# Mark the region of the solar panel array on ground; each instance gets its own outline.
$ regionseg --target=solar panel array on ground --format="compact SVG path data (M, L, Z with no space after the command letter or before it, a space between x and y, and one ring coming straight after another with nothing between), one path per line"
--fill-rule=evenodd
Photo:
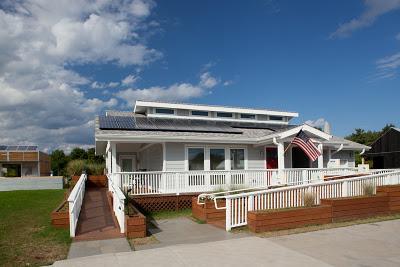
M10 145L12 146L6 145L0 145L0 151L36 151L38 150L38 146L32 146L20 145L22 146L14 145Z
M137 130L160 131L194 132L202 132L225 133L232 133L239 134L243 132L239 129L232 128L228 123L220 122L197 120L171 119L140 117L129 116L131 117L115 116L101 116L99 119L99 128L103 130Z

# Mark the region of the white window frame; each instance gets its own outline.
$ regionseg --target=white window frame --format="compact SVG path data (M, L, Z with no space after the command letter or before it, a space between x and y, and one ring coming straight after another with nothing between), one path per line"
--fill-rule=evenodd
M210 150L213 149L223 149L224 151L225 156L224 163L224 170L228 170L227 166L226 157L226 147L224 146L219 146L215 145L217 146L208 146L207 149L207 153L208 163L207 161L208 165L207 170L216 171L224 171L222 170L211 170L211 166L210 157L211 155Z
M137 171L137 155L131 154L133 155L120 155L118 159L118 168L119 172L121 172L122 166L122 160L125 159L131 159L132 161L132 166L133 170L132 170L133 172Z
M191 148L202 148L204 151L204 171L210 171L210 149L225 149L225 170L227 171L232 170L231 167L230 150L233 149L243 149L244 151L244 170L248 170L248 149L246 146L240 145L204 145L188 144L186 145L185 146L185 160L184 158L185 171L189 171L188 153L188 149Z

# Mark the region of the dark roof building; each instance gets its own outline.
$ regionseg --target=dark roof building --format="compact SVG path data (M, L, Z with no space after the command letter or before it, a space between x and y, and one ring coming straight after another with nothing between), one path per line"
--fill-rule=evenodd
M366 153L366 157L373 160L373 168L378 169L385 168L383 169L392 168L400 168L400 129L393 127L387 131L380 137L371 145L371 149Z

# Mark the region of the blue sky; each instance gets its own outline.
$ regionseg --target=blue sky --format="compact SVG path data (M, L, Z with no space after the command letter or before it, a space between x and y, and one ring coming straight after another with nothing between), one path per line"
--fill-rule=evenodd
M300 112L300 118L292 122L299 123L310 120L317 123L326 120L330 123L334 134L344 136L359 128L378 130L388 123L400 124L397 103L400 96L399 84L400 56L400 0L334 1L280 1L276 0L234 1L153 1L135 0L123 1L77 0L73 8L64 0L52 5L50 0L27 0L17 4L9 0L0 5L0 55L0 97L8 100L0 104L0 118L4 118L1 123L0 139L3 143L20 142L46 144L50 148L59 145L66 149L77 145L90 146L93 142L93 117L107 109L131 109L134 100L139 98L237 106L272 108ZM17 133L25 127L31 129L30 136Z

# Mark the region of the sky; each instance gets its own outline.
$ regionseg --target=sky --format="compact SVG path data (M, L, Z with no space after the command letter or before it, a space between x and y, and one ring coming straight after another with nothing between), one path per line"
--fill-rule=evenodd
M0 5L0 144L38 144L42 150L48 151L58 148L68 151L77 146L86 148L94 145L94 117L109 109L132 110L135 100L159 100L274 109L300 112L300 116L291 122L296 124L306 122L319 127L328 120L334 135L345 136L357 129L379 130L387 123L400 124L398 102L400 95L400 0L292 1L286 0L220 1L206 0L202 1L102 0L1 0Z

